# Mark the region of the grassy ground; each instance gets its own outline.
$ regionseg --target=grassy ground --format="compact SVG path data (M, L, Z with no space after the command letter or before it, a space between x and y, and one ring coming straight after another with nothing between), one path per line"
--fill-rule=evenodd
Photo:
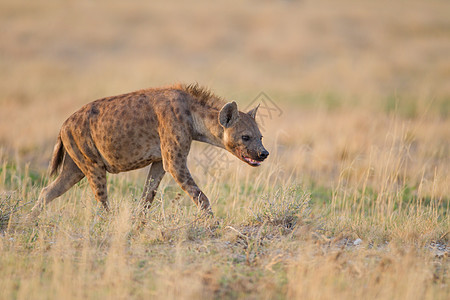
M364 297L368 299L447 299L450 292L449 282L450 122L450 20L450 5L445 1L379 1L301 1L207 2L196 5L179 1L159 5L137 0L133 5L121 1L61 3L57 1L0 1L0 161L0 299L96 298L253 298L324 299ZM224 152L195 143L188 162L192 174L211 202L217 218L205 220L169 175L164 178L151 211L142 217L138 202L147 170L108 176L108 191L113 210L108 215L97 205L85 179L49 205L35 226L20 222L49 180L45 172L61 122L83 104L100 97L178 81L208 84L217 94L237 101L243 110L256 98L261 104L259 119L270 158L259 168L250 168Z

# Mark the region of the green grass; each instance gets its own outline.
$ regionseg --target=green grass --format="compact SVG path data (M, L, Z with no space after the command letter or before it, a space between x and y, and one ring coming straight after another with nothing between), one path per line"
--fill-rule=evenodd
M251 195L252 201L247 209L230 212L217 219L203 219L193 205L181 202L178 195L181 189L168 183L158 195L153 208L143 219L136 210L137 204L132 191L140 192L129 179L111 176L108 182L112 201L112 213L106 213L94 202L86 183L80 184L49 206L37 225L25 226L18 222L20 216L28 211L28 207L21 208L13 217L13 222L3 234L1 249L4 254L0 260L3 274L10 279L2 285L8 292L9 297L18 298L30 291L50 290L53 295L93 297L122 296L137 298L149 296L237 298L250 296L290 299L295 270L303 268L295 258L299 250L306 253L312 246L332 257L342 240L361 238L364 244L359 252L350 247L341 254L345 257L344 273L332 279L332 285L342 294L352 285L350 261L378 266L379 262L373 260L374 255L380 259L388 255L384 249L387 241L391 244L403 243L411 246L418 242L423 246L432 241L447 243L448 237L437 238L447 226L446 207L439 207L438 212L441 223L429 223L434 233L428 238L417 236L413 240L409 236L427 231L423 224L430 216L426 214L431 204L424 200L420 217L414 196L417 190L405 186L398 195L398 201L403 201L403 214L394 206L390 220L384 223L370 216L370 211L344 210L338 203L332 211L333 190L313 183L308 189L297 186L275 188L265 194L261 187L224 185L220 195L224 200L215 203L217 212L229 210L230 198L236 191L242 200ZM1 177L7 171L11 179L4 181L4 186L17 187L22 182L31 182L30 176L10 167L2 169ZM438 282L446 281L446 274L440 269L435 271L436 283L427 286L439 294ZM365 190L366 206L370 208L378 195L372 188ZM32 190L23 201L31 201L43 185L30 184L26 188ZM310 274L324 281L321 266ZM421 259L428 257L427 251L417 247L417 257ZM413 224L408 228L408 236L402 236L401 226L409 226L412 219ZM14 195L1 201L13 202L18 199ZM373 246L381 248L372 254L368 254ZM362 282L368 279L369 273L362 274ZM401 263L401 254L392 264ZM448 268L448 264L442 264L443 269Z

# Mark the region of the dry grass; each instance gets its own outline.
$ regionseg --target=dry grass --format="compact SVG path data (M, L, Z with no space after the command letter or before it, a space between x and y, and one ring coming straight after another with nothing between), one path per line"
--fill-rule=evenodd
M450 5L445 1L312 1L203 2L196 5L180 1L164 3L109 1L104 3L45 1L0 1L0 134L0 299L96 298L251 298L328 299L332 298L403 299L447 299L449 294L449 255L450 83ZM177 81L202 83L211 87L215 92L246 107L261 90L267 93L282 111L268 118L268 109L259 109L265 143L271 154L261 168L249 168L223 152L216 152L213 166L205 170L205 147L195 143L188 164L198 183L211 200L217 219L204 219L168 175L163 181L152 211L145 216L140 215L138 202L145 176L145 170L107 177L112 213L106 214L95 202L85 179L48 207L37 225L22 224L21 218L29 209L26 203L35 201L40 190L48 181L45 172L60 125L71 112L96 98Z

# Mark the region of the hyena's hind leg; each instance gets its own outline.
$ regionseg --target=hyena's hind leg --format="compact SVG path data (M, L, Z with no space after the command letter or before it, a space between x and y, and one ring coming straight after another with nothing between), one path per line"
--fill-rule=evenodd
M100 167L94 165L87 168L86 174L89 184L94 194L95 199L100 203L101 203L106 210L109 211L109 208L107 196L107 185L106 170Z
M161 181L165 174L165 170L164 170L162 161L153 162L149 170L148 175L146 180L142 197L142 201L146 209L150 208L156 194L159 185Z
M37 202L31 211L30 217L35 218L39 215L45 206L50 202L64 193L68 190L85 176L83 172L79 169L70 156L66 152L64 159L63 166L61 172L57 178L50 184L46 187L42 189Z

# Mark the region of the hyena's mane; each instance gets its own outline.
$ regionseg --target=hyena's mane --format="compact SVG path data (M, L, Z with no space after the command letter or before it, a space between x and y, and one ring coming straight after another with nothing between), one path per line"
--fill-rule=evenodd
M216 95L207 88L199 85L198 82L194 84L185 85L183 84L178 87L191 95L192 95L195 100L201 105L208 108L211 108L220 110L226 103L222 98Z

